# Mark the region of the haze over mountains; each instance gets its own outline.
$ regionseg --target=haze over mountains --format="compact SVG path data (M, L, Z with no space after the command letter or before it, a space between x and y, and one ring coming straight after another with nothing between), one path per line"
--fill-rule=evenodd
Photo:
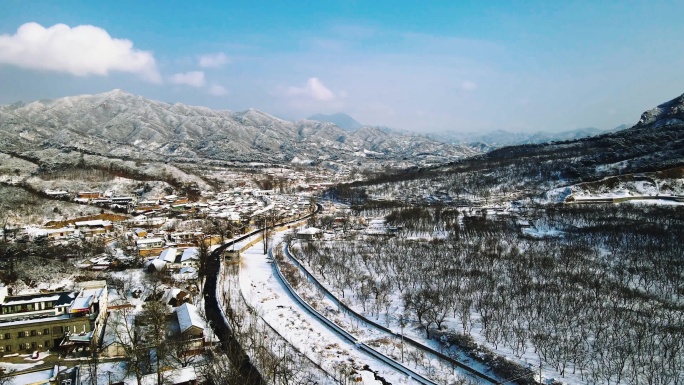
M617 131L628 128L628 125L624 124L609 130L602 130L594 127L582 128L557 132L540 131L536 132L513 132L501 129L484 133L467 132L469 133L451 132L432 133L425 135L429 138L435 140L453 144L463 144L478 147L483 150L507 146L525 144L537 144L558 141L563 141L579 139Z
M510 146L497 149L461 161L427 170L419 170L387 177L381 175L380 182L416 179L419 186L422 180L453 179L453 185L447 188L458 191L470 183L473 191L463 191L474 194L478 191L526 191L531 194L584 182L598 181L613 177L626 178L646 178L657 179L662 177L681 178L684 164L684 94L643 113L639 122L630 128L591 137L559 142ZM660 188L665 190L669 187L664 183ZM370 181L361 183L374 184Z
M488 132L458 132L452 131L429 133L422 135L432 140L457 145L466 145L482 151L488 151L492 149L506 146L524 144L534 144L558 141L564 141L584 138L621 130L630 127L624 124L609 130L603 130L593 127L575 129L557 132L540 131L536 132L514 132L501 129ZM332 123L345 130L352 132L365 126L346 113L336 113L331 115L321 114L314 114L307 119L310 120ZM407 131L383 127L376 127L384 131L402 134L407 134Z
M282 162L304 163L337 162L348 163L370 158L408 165L441 163L471 155L476 152L465 146L444 144L423 137L401 135L370 127L364 127L353 132L346 131L333 124L307 120L292 122L283 120L254 109L241 112L219 111L207 108L160 102L129 94L119 89L102 94L73 96L58 99L15 104L0 107L0 149L16 151L26 151L54 147L68 147L108 156L138 159L161 160L188 160L202 158L231 161Z

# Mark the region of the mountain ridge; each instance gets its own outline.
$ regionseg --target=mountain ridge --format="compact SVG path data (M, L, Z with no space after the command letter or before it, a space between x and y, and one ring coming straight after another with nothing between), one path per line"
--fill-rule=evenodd
M684 99L683 95L643 113L641 121L629 128L596 136L559 142L536 144L525 144L500 148L475 156L444 165L402 173L386 174L374 179L352 183L351 186L367 186L391 182L421 180L450 180L451 184L444 188L471 194L496 191L517 191L530 197L535 196L545 191L616 176L680 170L684 165Z
M403 165L413 165L425 163L443 163L475 154L472 149L437 142L424 138L374 131L371 136L366 132L348 132L332 124L305 120L296 122L286 121L255 109L238 112L210 109L205 107L157 101L116 89L102 94L70 96L63 98L0 106L0 150L31 151L53 147L75 147L104 155L153 160L194 159L203 158L243 162L261 161L283 163L295 159L309 159L313 163L330 160L342 164L368 158L367 150L374 153L373 157ZM429 159L418 154L433 154Z
M364 126L349 115L344 113L337 113L328 115L319 113L310 116L306 120L312 120L322 122L332 123L343 129L347 131L355 131L359 129Z

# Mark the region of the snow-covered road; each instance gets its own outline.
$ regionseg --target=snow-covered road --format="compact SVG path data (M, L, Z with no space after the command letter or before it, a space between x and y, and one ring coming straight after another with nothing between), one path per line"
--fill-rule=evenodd
M245 299L255 308L262 318L301 351L331 374L338 373L341 367L352 367L359 371L366 365L393 384L408 384L411 380L375 358L357 349L355 345L345 340L328 327L321 323L295 300L277 278L272 261L263 252L263 246L259 243L241 253L240 286ZM376 380L369 381L369 376L365 375L363 384L381 384ZM272 244L278 244L284 233L276 233Z

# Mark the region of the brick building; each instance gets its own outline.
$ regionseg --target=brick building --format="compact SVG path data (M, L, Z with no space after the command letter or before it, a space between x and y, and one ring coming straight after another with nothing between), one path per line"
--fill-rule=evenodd
M107 290L106 283L99 281L93 281L80 284L77 291L69 291L11 296L7 296L7 287L0 285L0 353L5 354L17 352L29 352L37 350L41 351L61 347L72 348L78 345L89 346L93 339L97 341L99 330L105 316L107 303Z

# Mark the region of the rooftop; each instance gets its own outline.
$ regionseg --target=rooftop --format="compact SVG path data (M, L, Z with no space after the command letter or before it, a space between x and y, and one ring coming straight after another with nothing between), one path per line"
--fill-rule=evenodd
M187 303L182 304L184 305L179 306L176 310L177 317L181 332L185 332L194 326L203 330L205 327L205 323L199 315L197 309L194 305Z
M54 301L54 307L67 305L71 303L76 294L76 293L68 291L63 292L45 293L11 296L6 297L1 305L6 306L26 304L50 301Z

